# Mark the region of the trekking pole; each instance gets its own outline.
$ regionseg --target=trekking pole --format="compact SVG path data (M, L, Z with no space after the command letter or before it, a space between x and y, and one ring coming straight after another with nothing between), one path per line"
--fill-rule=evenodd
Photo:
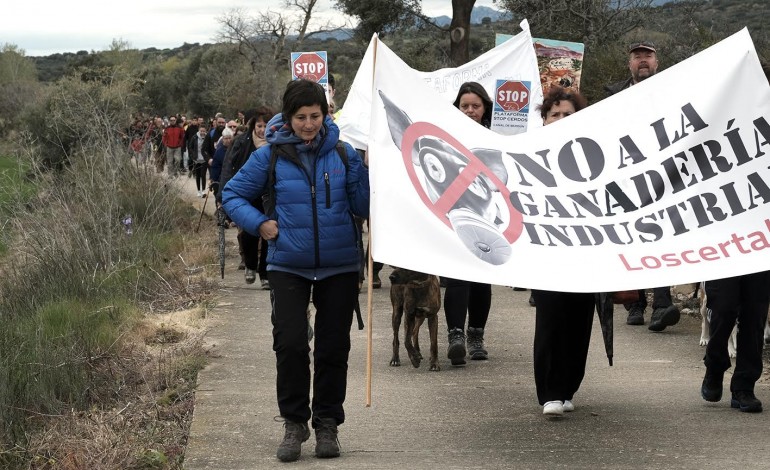
M205 197L204 201L204 205L202 207L198 223L196 227L195 232L196 233L198 232L200 227L203 215L204 214L210 191L207 191Z

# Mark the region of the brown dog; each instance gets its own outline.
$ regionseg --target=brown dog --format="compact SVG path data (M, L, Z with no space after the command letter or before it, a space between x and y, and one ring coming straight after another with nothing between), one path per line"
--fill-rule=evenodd
M404 345L412 364L415 368L419 367L422 357L420 350L418 337L420 328L426 318L428 319L429 331L431 344L430 349L430 371L439 371L437 335L438 331L438 319L437 315L441 305L441 299L439 279L435 276L396 267L389 277L391 284L390 294L393 308L392 321L394 335L393 344L393 355L390 362L390 366L400 366L399 349L399 331L402 318L405 313L404 332Z

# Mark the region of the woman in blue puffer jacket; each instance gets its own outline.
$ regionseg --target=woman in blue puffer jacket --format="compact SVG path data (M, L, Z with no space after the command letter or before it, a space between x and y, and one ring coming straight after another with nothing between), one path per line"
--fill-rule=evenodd
M316 457L338 457L337 426L344 421L344 404L352 317L358 295L358 275L360 255L357 242L359 234L353 216L369 217L369 184L367 167L352 147L345 143L345 160L337 151L339 129L327 115L328 109L324 89L316 83L301 78L288 84L283 97L282 112L271 119L265 135L268 144L253 152L248 161L226 185L222 194L223 206L232 220L249 233L268 240L268 277L273 297L273 346L277 360L277 396L280 413L284 420L285 436L277 451L278 460L291 461L299 459L302 442L309 438L308 420L316 431ZM274 210L269 214L261 213L250 202L268 192L271 152L276 154L273 191ZM311 296L316 310L312 409L310 399L310 369L307 310Z

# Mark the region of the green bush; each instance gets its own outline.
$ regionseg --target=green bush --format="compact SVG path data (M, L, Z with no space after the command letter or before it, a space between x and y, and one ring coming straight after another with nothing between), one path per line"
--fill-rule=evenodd
M184 233L191 231L191 209L180 201L176 186L149 167L133 163L121 133L134 104L133 77L117 68L107 74L103 69L88 75L89 80L69 79L57 83L30 115L47 116L43 121L30 120L29 136L39 136L38 140L26 139L24 150L10 160L2 159L0 175L20 181L21 167L34 185L22 183L6 186L9 190L0 197L0 212L5 250L0 259L0 468L25 467L24 444L45 416L111 406L131 379L130 356L125 354L128 334L146 306L163 311L154 302L186 292L184 270L172 270L171 262L183 248ZM67 143L50 152L52 142Z

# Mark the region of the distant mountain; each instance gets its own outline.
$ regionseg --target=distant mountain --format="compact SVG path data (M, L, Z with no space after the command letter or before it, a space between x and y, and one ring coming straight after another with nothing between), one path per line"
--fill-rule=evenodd
M508 12L496 10L490 7L482 6L478 6L473 8L471 16L471 24L480 24L485 17L489 17L492 22L507 20L511 19L512 15ZM451 22L451 17L444 15L432 18L437 25L442 26L448 26Z
M318 33L311 36L314 39L323 41L329 39L334 39L339 41L343 41L351 39L354 35L354 30L350 28L341 28L331 31ZM290 38L296 40L297 36L295 35L291 35Z
M536 41L534 45L537 57L569 57L575 59L582 59L584 54L571 50L570 48L562 46L549 46Z

